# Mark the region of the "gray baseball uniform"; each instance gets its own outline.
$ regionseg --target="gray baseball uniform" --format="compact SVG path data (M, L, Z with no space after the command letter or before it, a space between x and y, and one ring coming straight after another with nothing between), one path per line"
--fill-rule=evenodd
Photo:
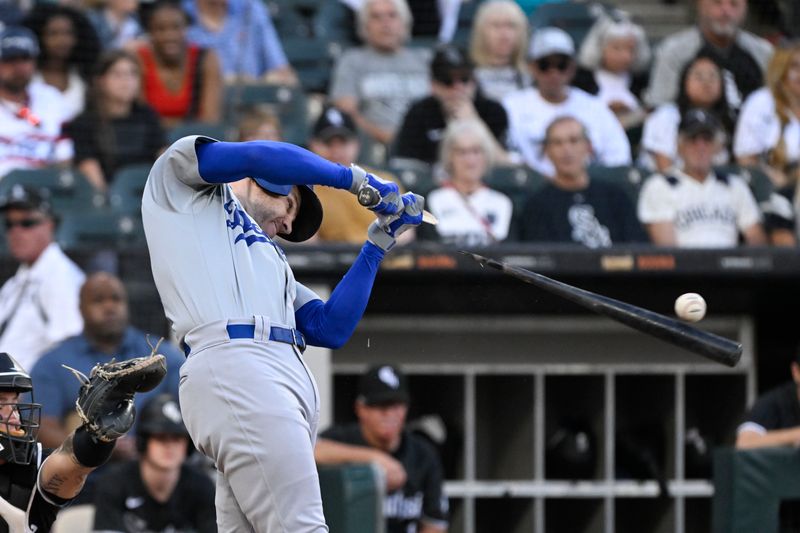
M422 198L411 194L402 196L403 209L397 215L398 186L329 162L292 144L264 142L226 143L194 135L177 141L154 163L143 194L142 212L154 277L165 311L184 347L188 359L181 368L179 392L184 421L196 446L215 462L219 472L216 499L218 527L221 532L263 532L320 533L328 530L323 517L318 477L313 455L319 415L318 392L313 378L301 356L305 343L334 348L346 343L364 312L379 264L397 234L422 221ZM378 192L381 201L373 210L388 217L370 227L369 239L326 303L296 280L279 245L252 219L226 183L249 177L267 194L286 197L296 184L300 202L290 234L278 234L296 242L309 238L320 225L321 207L309 184L316 183L359 192L366 185Z

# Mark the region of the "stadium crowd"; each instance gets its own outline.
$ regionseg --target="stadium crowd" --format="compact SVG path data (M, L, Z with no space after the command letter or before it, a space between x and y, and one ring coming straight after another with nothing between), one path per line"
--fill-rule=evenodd
M532 15L541 2L502 0L425 1L413 0L329 0L308 14L288 0L63 0L3 3L0 13L0 194L7 250L22 267L0 290L0 351L15 352L46 399L40 440L54 447L74 425L73 393L48 382L65 362L87 372L97 358L140 356L148 343L146 335L128 324L127 297L120 280L110 274L85 277L62 251L89 245L110 249L129 243L144 245L140 219L141 194L150 164L175 139L196 133L233 141L291 141L343 166L355 163L422 195L439 224L408 233L401 245L415 239L472 247L508 242L562 242L596 249L621 244L708 248L762 245L797 247L800 232L800 44L773 37L771 41L742 29L747 17L747 0L696 0L696 22L656 43L626 12L607 6L591 12L582 28L532 27ZM348 192L317 190L326 213L320 232L310 243L362 242L372 218ZM162 445L180 450L167 485L178 488L186 440L179 420L170 429L120 441L117 459L129 461ZM172 492L156 495L145 478L127 493L100 492L104 506L119 505L128 494L141 497L163 528ZM42 339L42 346L19 346L18 328L24 320L27 339ZM57 317L42 316L38 302L49 302ZM174 378L154 393L177 394ZM176 347L166 347L172 366L182 362Z

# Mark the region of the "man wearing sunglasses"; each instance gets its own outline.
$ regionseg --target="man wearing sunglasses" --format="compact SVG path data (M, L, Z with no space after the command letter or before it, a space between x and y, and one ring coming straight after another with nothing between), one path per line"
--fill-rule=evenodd
M439 144L447 124L453 120L476 118L484 122L493 135L495 142L495 155L502 159L505 155L505 142L508 126L508 118L502 105L483 96L478 89L473 73L473 64L462 51L453 46L443 45L437 49L431 64L431 95L415 102L405 115L402 126L398 132L393 155L397 157L418 159L432 164L437 161L439 154Z
M5 238L9 253L20 265L14 276L7 280L0 290L0 351L15 353L24 368L32 368L42 353L61 340L81 332L83 324L78 305L79 290L84 280L84 274L64 253L54 240L57 218L48 199L47 191L16 184L0 202L0 212L3 216Z
M503 102L509 118L509 144L512 149L518 150L526 164L536 171L547 176L554 175L554 166L545 153L544 146L546 129L555 118L561 116L571 116L577 118L585 125L593 151L592 162L607 166L629 165L631 161L630 145L624 130L617 119L602 100L570 85L576 71L574 43L568 33L558 28L549 27L534 31L527 55L529 69L536 83L536 88L525 88L508 94Z
M665 175L656 174L645 182L639 198L638 215L648 232L653 243L661 246L715 248L736 247L741 234L747 245L765 245L767 241L761 222L761 212L746 182L738 176L715 171L712 166L714 156L720 148L724 138L721 124L711 113L700 109L690 109L683 117L679 125L678 153L682 162Z

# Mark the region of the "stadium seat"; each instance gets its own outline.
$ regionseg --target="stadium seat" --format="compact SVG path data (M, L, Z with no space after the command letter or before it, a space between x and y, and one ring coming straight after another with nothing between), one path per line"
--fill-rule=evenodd
M515 167L499 166L494 168L485 180L486 185L507 195L512 201L515 215L521 213L523 207L529 196L546 182L548 179L541 174L526 167Z
M392 158L386 168L395 175L406 189L424 196L439 185L434 180L432 167L428 164L419 160L402 158Z
M110 207L119 212L139 212L141 208L141 200L144 188L151 166L150 164L137 164L127 166L119 170L114 176L109 188L108 194Z
M606 10L602 4L595 2L574 2L548 3L538 6L530 17L531 28L533 32L541 28L553 26L563 29L572 37L575 43L576 50L580 48L581 44L596 20Z
M302 86L306 91L317 92L327 92L332 69L332 58L326 53L328 44L325 40L311 38L310 37L284 37L282 40L285 52L290 63L297 73Z
M744 167L733 165L723 165L715 167L715 171L725 174L734 174L743 178L748 184L757 202L760 203L769 201L772 194L776 192L774 185L768 175L762 170L756 167Z
M355 18L352 12L344 3L337 1L326 1L321 3L313 18L313 25L314 35L318 38L330 42L338 43L338 53L348 47L356 45L358 41L355 32Z
M133 246L145 246L145 238L141 218L135 214L121 213L111 209L103 209L79 214L74 213L64 217L57 231L57 240L65 250L81 249L114 248Z
M74 169L68 168L49 167L38 169L13 170L0 180L0 195L5 195L16 183L46 189L50 192L50 198L55 211L61 214L69 212L79 212L104 205L105 200L102 194L96 193L84 175Z
M615 184L623 189L635 204L637 202L642 183L647 176L649 171L633 166L623 166L609 167L598 165L591 165L588 170L591 179L604 180Z
M234 124L237 120L240 112L249 105L264 104L273 106L281 121L284 139L288 142L301 145L306 145L308 134L308 120L307 101L303 88L277 85L254 84L227 86L225 90L225 106L226 122Z
M202 135L214 138L220 140L227 140L227 134L228 126L222 123L212 123L196 121L188 121L177 125L167 132L167 139L170 144L185 136L196 135Z
M320 485L324 514L331 533L372 533L384 530L383 505L385 481L381 469L373 464L347 464L342 465L318 467Z

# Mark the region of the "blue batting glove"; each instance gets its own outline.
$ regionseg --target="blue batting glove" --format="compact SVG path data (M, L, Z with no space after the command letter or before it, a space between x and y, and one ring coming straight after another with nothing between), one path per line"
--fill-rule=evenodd
M356 165L351 165L351 170L353 175L353 179L349 190L358 197L359 203L380 215L393 215L398 213L403 210L403 204L400 198L400 193L397 184L390 181L386 181L366 172L360 167Z
M424 207L424 197L410 192L403 195L401 198L404 208L399 214L387 216L380 216L368 227L368 240L377 246L388 252L394 245L398 236L412 227L422 224L422 214Z

